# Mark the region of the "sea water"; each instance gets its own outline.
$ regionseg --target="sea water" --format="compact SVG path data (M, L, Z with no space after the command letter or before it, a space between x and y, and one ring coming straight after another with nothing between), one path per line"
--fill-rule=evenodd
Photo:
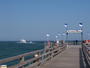
M19 43L15 41L1 41L0 44L0 59L2 59L14 56L25 53L37 50L43 49L44 47L44 41L34 41L31 43Z

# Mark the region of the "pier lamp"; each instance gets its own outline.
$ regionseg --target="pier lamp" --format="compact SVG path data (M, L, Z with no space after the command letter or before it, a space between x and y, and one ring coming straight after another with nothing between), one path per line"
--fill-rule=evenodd
M66 40L64 38L66 35L64 32L62 35L63 39L61 40Z
M68 39L68 31L67 33L68 28L68 24L64 24L64 26L66 30L65 34L66 32L66 42Z
M55 38L56 36L56 40L55 45L58 46L59 46L59 41L58 37L60 37L56 35Z
M66 24L64 24L64 27L67 28L69 26Z
M50 34L46 34L47 40L48 42L49 40Z
M65 40L62 38L67 35L64 33L60 34L57 35L60 36L61 36L61 40Z
M59 40L57 34L56 36L56 43L60 44L59 43Z
M83 44L83 23L79 23L79 25L81 32L81 44Z
M49 40L50 34L47 34L45 35L46 39L46 44L45 42L44 47L43 54L47 53L46 52L46 50L47 46L46 46L49 42ZM44 60L44 56L42 56L42 60ZM44 61L41 62L44 63ZM37 54L36 57L38 56Z
M60 32L58 35L60 41L61 36Z
M46 34L48 46L50 46L50 39L49 41L50 34Z
M83 23L79 23L79 25L82 29L83 26Z
M56 40L58 40L58 36L54 36L56 37Z

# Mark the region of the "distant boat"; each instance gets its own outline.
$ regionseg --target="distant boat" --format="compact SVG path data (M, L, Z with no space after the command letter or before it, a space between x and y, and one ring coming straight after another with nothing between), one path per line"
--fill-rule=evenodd
M27 43L27 41L23 39L19 41L21 42L19 43Z

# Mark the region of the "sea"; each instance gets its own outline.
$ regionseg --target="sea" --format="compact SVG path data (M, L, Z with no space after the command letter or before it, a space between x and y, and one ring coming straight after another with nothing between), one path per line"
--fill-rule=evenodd
M45 41L32 41L32 43L19 43L16 41L0 41L0 60L3 59L10 57L15 56L29 52L42 49L44 48L44 45Z
M31 52L37 50L43 49L45 45L46 41L32 41L32 43L27 42L29 43L20 43L17 41L0 41L0 60L3 59L10 57L16 56L22 54L29 52ZM70 43L71 44L76 44L73 40L73 42L71 40ZM77 44L80 44L79 40ZM68 42L68 44L69 44L69 43ZM72 42L72 43L71 43L71 42Z

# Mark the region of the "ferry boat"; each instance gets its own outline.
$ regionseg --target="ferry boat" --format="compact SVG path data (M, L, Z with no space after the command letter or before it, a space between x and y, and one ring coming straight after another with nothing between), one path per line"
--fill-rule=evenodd
M23 39L19 41L21 42L19 43L27 43L27 41Z

